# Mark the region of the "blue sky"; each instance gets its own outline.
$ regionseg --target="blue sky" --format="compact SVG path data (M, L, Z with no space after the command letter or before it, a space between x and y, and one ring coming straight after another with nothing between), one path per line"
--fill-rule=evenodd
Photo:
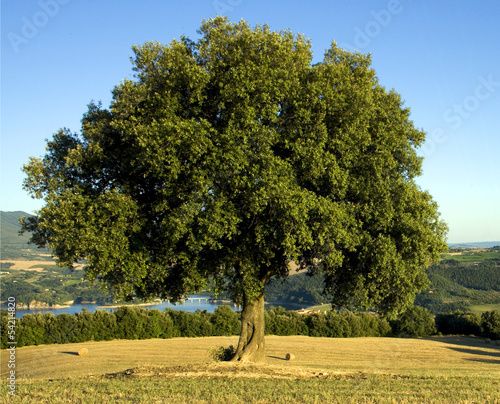
M373 65L381 84L400 93L411 111L414 124L428 133L428 140L419 153L424 156L424 173L417 182L432 194L450 228L448 242L500 241L500 112L500 1L425 1L405 0L373 1L321 0L312 1L232 0L22 0L3 0L1 4L1 192L0 209L6 211L20 210L31 212L42 207L42 201L32 199L22 189L23 174L20 169L30 156L42 156L45 150L45 140L63 126L79 132L81 118L91 100L101 100L106 107L110 104L112 88L126 77L131 78L131 46L153 40L167 43L183 34L195 39L202 20L222 13L234 21L245 20L252 25L268 23L274 30L288 29L311 38L315 61L319 61L334 39L341 47L372 54Z

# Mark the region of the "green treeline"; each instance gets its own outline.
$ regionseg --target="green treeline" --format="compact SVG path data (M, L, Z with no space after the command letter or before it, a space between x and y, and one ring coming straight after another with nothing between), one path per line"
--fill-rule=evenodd
M323 294L324 286L324 278L321 276L309 276L305 273L300 273L281 280L276 280L272 281L266 286L265 293L265 302L278 302L278 304L296 305L304 307L316 305L330 302L329 297Z
M15 337L18 347L33 345L61 343L76 343L92 340L96 341L118 339L135 339L220 336L240 335L240 313L235 312L228 306L218 306L213 313L199 310L193 313L168 309L162 312L156 309L151 309L132 307L121 307L112 313L102 310L91 312L84 310L73 315L46 313L32 315L28 314L16 320ZM302 335L334 337L386 336L391 334L391 328L388 321L374 314L360 313L354 314L350 312L304 315L278 307L266 310L265 314L266 334L283 335ZM7 311L2 309L1 330L1 348L8 348L8 324Z
M32 315L28 314L16 320L14 337L18 347L45 344L59 344L120 339L139 339L185 337L225 336L238 335L240 331L240 313L235 312L228 306L220 306L212 313L199 310L194 313L169 309L162 312L156 309L151 309L132 307L121 307L111 313L104 310L92 312L85 310L75 315L46 313ZM454 334L479 335L494 339L500 339L500 311L487 312L480 316L474 313L460 312L440 314L435 317L427 310L420 307L414 307L397 320L388 322L385 318L369 313L336 312L332 311L322 314L303 315L277 307L265 311L266 335L303 335L317 337L366 337L403 336L422 337L438 333L445 334ZM1 310L1 349L8 348L9 327L7 310Z
M430 287L416 296L415 305L427 308L434 314L453 312L458 310L469 311L471 305L498 303L500 298L500 259L486 259L480 262L459 262L455 260L445 260L436 265L429 267L426 271L430 281Z
M485 260L481 262L464 264L453 260L442 261L439 265L431 266L428 271L428 275L433 276L441 276L449 279L464 287L474 289L487 291L492 290L500 291L500 259L492 259L490 260Z

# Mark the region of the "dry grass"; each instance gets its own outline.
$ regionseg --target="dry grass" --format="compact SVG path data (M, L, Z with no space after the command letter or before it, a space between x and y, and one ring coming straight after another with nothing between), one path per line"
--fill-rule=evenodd
M2 351L2 386L0 399L4 402L41 404L122 402L127 403L255 403L409 403L500 403L500 347L472 338L401 339L377 338L339 339L268 336L267 341L268 365L217 363L210 359L209 350L219 347L237 344L237 337L181 338L166 340L91 342L80 344L54 345L19 348L16 354L16 397L8 397L6 384L8 352ZM292 362L286 361L286 353L293 353L297 358ZM79 356L78 351L84 348L88 349L87 356Z
M463 337L448 337L427 339L366 338L346 339L315 338L300 336L282 337L266 336L268 364L272 366L285 366L289 369L344 373L361 372L372 373L444 376L448 375L463 376L500 375L500 347L493 344L485 344L483 340ZM146 367L204 366L212 362L208 353L210 349L237 343L237 337L208 337L191 339L187 338L140 340L122 340L76 344L36 346L19 348L16 354L16 373L18 378L41 379L53 379L117 373L129 369ZM7 375L7 350L2 350L1 378ZM286 360L286 353L293 353L296 359L292 362ZM78 350L85 348L89 351L86 356L78 356Z
M8 269L17 270L32 271L39 272L43 272L46 266L55 266L57 265L56 261L52 259L44 260L37 260L25 259L27 260L19 259L7 259L5 260L0 260L0 263L5 264L9 263L14 264ZM74 266L75 270L83 269L84 265L82 264L75 264Z

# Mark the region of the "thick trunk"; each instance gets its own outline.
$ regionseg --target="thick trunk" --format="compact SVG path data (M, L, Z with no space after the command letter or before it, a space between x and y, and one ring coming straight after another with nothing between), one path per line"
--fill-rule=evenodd
M249 301L244 301L244 305L242 315L242 327L239 341L233 361L252 362L266 362L264 332L265 323L264 316L264 297L263 294L255 300Z

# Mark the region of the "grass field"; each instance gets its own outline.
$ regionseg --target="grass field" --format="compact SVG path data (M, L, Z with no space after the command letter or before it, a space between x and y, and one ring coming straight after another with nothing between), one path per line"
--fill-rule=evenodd
M447 260L455 260L459 262L481 262L487 259L491 259L500 258L500 252L490 251L476 251L473 250L461 253L441 254L441 258Z
M495 304L491 304L471 305L469 309L473 312L478 313L480 314L488 311L492 311L496 310L500 311L500 303L496 303Z
M425 339L369 338L345 339L312 338L300 336L286 337L267 336L268 365L249 365L213 362L209 355L209 349L237 343L237 337L182 338L162 340L91 342L80 344L54 345L19 348L16 354L16 397L8 397L6 387L8 352L3 349L1 356L2 402L29 403L230 403L374 403L382 402L413 403L500 403L500 347L476 338L448 337ZM88 356L78 356L76 352L83 347L88 348ZM286 353L293 353L297 360L285 361Z

